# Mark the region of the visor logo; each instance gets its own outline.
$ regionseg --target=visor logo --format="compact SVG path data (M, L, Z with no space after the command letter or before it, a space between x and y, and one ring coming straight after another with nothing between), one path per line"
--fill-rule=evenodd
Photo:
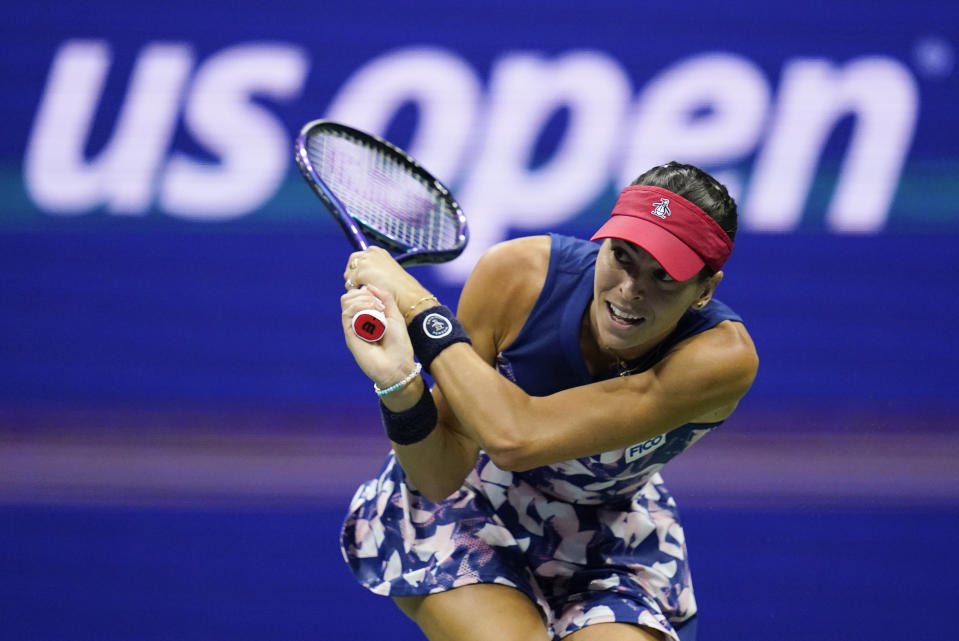
M655 203L654 208L649 212L653 215L665 220L669 216L672 214L668 206L669 204L669 199L665 198L661 198L661 200L657 203Z

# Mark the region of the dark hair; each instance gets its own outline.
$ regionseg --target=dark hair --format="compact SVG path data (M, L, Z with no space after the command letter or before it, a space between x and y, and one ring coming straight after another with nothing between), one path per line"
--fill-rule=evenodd
M737 205L724 186L709 174L695 166L673 161L665 165L654 167L641 175L631 184L665 188L690 201L702 209L719 224L731 240L735 240L738 224Z

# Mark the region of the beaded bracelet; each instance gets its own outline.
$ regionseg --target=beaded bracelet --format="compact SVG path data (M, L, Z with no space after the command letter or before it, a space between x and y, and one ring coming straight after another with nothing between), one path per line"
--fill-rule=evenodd
M378 397L382 397L397 391L404 387L414 380L421 372L423 368L420 363L416 363L412 372L400 381L384 389L379 388L374 381L374 390Z

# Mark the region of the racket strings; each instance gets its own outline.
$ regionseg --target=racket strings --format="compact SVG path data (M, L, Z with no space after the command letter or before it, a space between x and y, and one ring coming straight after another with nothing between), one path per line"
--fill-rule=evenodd
M409 163L396 156L343 133L322 132L311 136L307 143L307 150L311 161L320 178L329 186L354 219L376 232L406 246L430 250L444 250L455 246L460 238L459 215L445 191L410 169Z

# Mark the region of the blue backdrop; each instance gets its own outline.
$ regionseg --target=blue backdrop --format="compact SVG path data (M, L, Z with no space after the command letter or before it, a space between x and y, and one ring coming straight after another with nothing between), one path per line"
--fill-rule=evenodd
M338 299L347 245L292 166L292 139L304 122L325 116L363 127L408 148L454 189L474 229L469 253L446 268L416 268L427 286L451 303L477 254L499 239L551 230L585 236L602 223L620 187L652 164L676 159L701 165L726 181L740 205L741 231L718 296L744 316L760 352L760 376L727 431L796 458L769 473L833 486L828 504L769 489L760 503L740 486L725 493L721 506L694 495L688 521L702 570L699 587L709 639L732 638L752 619L763 637L798 638L811 628L830 638L878 636L893 629L931 639L944 618L926 604L956 587L948 572L916 569L913 546L927 549L922 564L941 565L947 537L924 538L903 529L894 510L908 509L923 532L958 533L959 480L945 459L959 453L951 433L959 396L955 247L959 239L959 131L953 114L959 97L959 6L940 2L834 1L825 12L755 1L645 6L629 2L438 3L173 2L152 6L93 0L5 4L0 10L0 123L0 445L6 472L0 471L0 570L15 578L0 597L0 638L351 638L366 638L385 625L416 638L386 606L356 590L335 556L335 530L349 485L328 485L306 510L284 484L269 507L229 479L220 488L232 507L211 507L199 481L184 479L169 510L150 494L124 495L135 474L93 474L104 447L144 445L138 456L168 438L227 438L236 430L269 436L377 437L368 388L339 339ZM872 463L817 469L812 435L843 443ZM872 605L890 589L909 593L900 618ZM345 610L356 624L331 634L329 619ZM321 462L355 455L357 446L318 452ZM840 588L823 588L821 572L834 573ZM188 458L204 447L192 442L178 451ZM732 536L743 543L731 552L721 543ZM184 596L198 580L203 598ZM260 556L271 541L287 548ZM835 548L859 547L855 560ZM758 598L761 612L740 610Z

